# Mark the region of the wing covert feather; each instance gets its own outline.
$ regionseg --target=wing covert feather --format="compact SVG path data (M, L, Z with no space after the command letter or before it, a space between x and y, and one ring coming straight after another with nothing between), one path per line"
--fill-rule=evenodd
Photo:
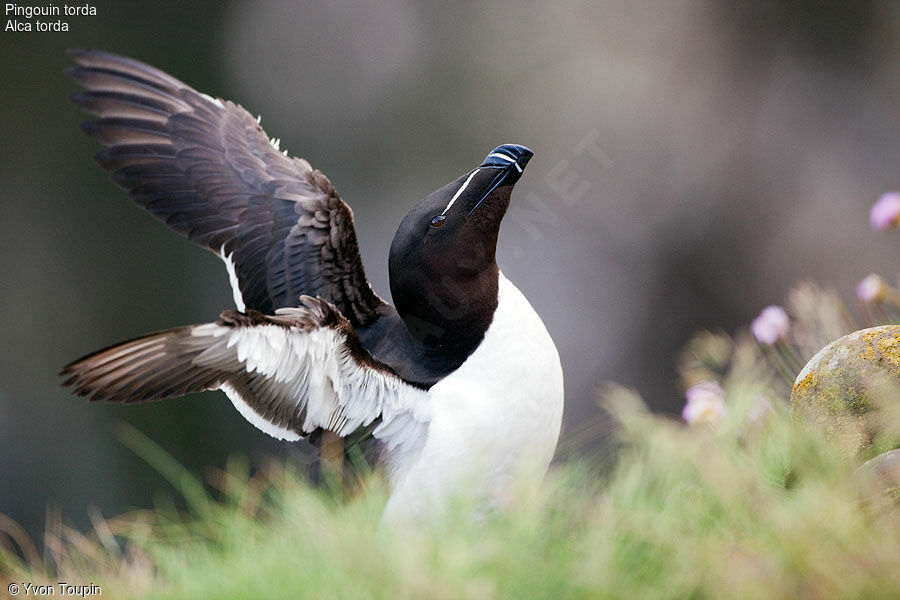
M374 435L391 446L418 441L427 422L422 407L427 391L398 377L390 368L376 360L363 348L351 324L334 305L322 299L303 296L300 307L279 309L274 317L255 312L224 311L217 322L168 330L146 336L91 354L66 366L61 373L77 394L89 396L93 400L128 403L158 400L208 390L223 389L244 417L265 432L282 439L296 440L320 428L345 436L380 419Z
M369 287L359 253L351 208L341 199L327 177L303 159L288 157L264 132L257 119L239 105L205 95L157 69L129 58L94 50L74 50L69 52L76 63L65 72L87 91L73 93L72 102L98 118L83 124L84 132L107 146L95 157L133 201L183 235L233 263L238 294L246 307L269 314L278 308L296 306L300 294L320 296L334 303L356 328L370 322L384 303Z

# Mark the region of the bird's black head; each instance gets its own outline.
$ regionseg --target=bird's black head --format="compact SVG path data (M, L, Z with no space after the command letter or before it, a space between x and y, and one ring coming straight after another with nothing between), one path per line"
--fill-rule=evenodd
M479 342L491 320L497 304L498 271L495 256L499 227L509 205L511 191L534 152L523 146L506 144L491 150L479 166L432 193L409 212L400 224L392 243L389 262L391 291L395 306L414 336L425 343L449 347L471 344L470 337L476 334Z

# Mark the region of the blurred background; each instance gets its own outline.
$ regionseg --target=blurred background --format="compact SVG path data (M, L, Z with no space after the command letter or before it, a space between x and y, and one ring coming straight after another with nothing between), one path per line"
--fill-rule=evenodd
M377 2L97 2L97 17L70 17L68 33L3 33L0 37L0 185L0 309L4 315L0 351L0 508L38 536L48 504L61 507L65 518L84 527L90 505L111 516L132 506L148 507L165 481L115 440L115 424L123 419L145 432L196 474L238 451L252 458L303 454L304 446L275 442L245 422L219 392L139 407L93 405L59 387L59 367L85 353L150 331L212 320L233 301L222 264L134 206L90 158L100 147L80 133L77 124L86 119L66 99L75 86L62 76L67 47L96 47L133 56L168 71L203 92L237 101L258 115L269 134L327 174L354 210L366 271L378 293L388 296L387 255L395 228L408 209L428 193L464 172L500 142L523 143L537 152L513 197L514 206L501 231L499 263L541 314L559 348L566 377L565 433L593 421L601 438L604 420L592 397L596 384L609 379L638 389L655 409L675 413L683 403L675 369L678 350L701 327L740 332L766 304L781 302L793 282L810 276L852 300L854 283L873 270L895 280L900 238L868 230L867 210L879 193L900 187L900 4L889 2L723 2L716 0L449 3L396 0Z

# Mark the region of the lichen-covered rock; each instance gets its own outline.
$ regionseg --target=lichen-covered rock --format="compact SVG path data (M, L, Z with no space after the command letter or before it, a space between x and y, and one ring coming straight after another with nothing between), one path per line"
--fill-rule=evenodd
M813 422L848 455L854 455L869 449L875 436L883 431L884 425L873 405L886 401L895 401L894 396L900 398L900 325L885 325L851 333L828 344L811 359L799 374L793 386L791 397L791 411L793 416L808 418Z

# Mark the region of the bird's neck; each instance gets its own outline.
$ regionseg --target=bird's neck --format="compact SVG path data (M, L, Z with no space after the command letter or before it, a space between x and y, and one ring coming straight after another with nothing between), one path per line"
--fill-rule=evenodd
M398 312L413 338L423 345L426 352L461 354L468 355L478 346L491 322L497 306L499 270L493 263L476 274L461 277L439 276L437 281L419 282L416 289L428 292L401 295L395 299Z
M378 309L378 317L366 325L356 330L364 346L376 359L389 367L407 381L428 388L460 367L482 342L498 308L499 270L495 267L493 272L478 277L477 281L466 280L462 283L449 280L438 286L428 286L433 291L426 296L408 296L394 290L394 306L384 305Z

